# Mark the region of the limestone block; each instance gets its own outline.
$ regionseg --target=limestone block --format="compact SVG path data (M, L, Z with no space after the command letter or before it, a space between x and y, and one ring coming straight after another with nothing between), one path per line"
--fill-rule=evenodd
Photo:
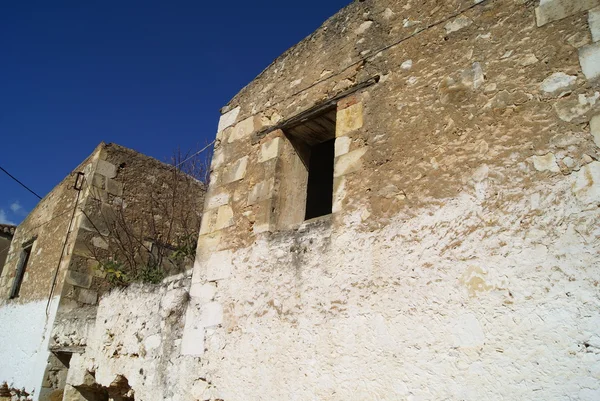
M220 325L223 321L223 308L221 304L217 302L211 302L206 304L201 307L201 312L199 325L206 328Z
M335 139L335 157L338 157L348 153L349 151L352 140L348 137L346 136L342 136Z
M186 325L183 333L181 345L181 354L184 355L195 356L199 356L203 355L204 351L204 339L205 331L203 327L197 327L199 328L188 326L188 322L186 320Z
M232 259L233 255L231 250L226 250L224 251L216 252L211 255L206 263L206 281L216 281L225 279L229 278L233 269Z
M228 144L233 142L247 137L255 130L255 126L254 122L255 120L253 115L240 122L234 126L232 131L228 139Z
M92 186L96 187L97 188L104 189L105 187L105 183L106 177L103 175L97 173L93 175L92 180Z
M332 213L336 213L342 211L342 204L344 199L346 195L346 178L342 176L343 177L338 177L334 178L333 202L332 205Z
M213 170L218 168L224 163L225 159L225 154L222 147L218 149L215 149L212 159L211 163L211 167Z
M192 284L190 291L190 296L197 298L201 303L206 303L212 301L216 293L217 288L216 283L212 282L206 283L196 283Z
M221 239L221 232L216 232L209 234L201 235L198 240L198 244L196 252L196 261L201 262L206 261L214 251L218 249ZM194 274L193 279L194 280L196 270L194 270Z
M91 241L93 246L99 248L103 249L108 250L109 246L108 241L102 237L93 237Z
M207 198L205 209L206 210L212 209L228 204L230 197L229 193L225 192L220 192L218 193L209 195Z
M266 142L261 145L260 153L258 159L259 162L264 162L271 159L278 157L280 152L281 144L281 138L277 137Z
M464 16L460 16L449 22L444 26L447 34L449 34L460 30L471 25L474 22L469 18Z
M161 341L161 336L157 334L149 336L145 339L143 343L146 350L152 350L157 348L161 345L162 339Z
M268 199L258 204L257 212L255 218L253 226L253 233L257 234L270 231L273 229L273 222L272 203L273 203L272 199Z
M96 173L105 176L109 178L115 178L116 176L117 171L117 167L113 164L103 160L98 160L96 168Z
M600 203L600 162L596 161L588 164L582 168L577 174L576 179L572 187L572 190L576 197L585 204Z
M358 149L341 156L335 159L334 173L334 177L337 177L351 173L356 171L362 169L362 163L361 159L363 155L367 152L368 148L364 147L359 149Z
M596 79L600 77L600 41L583 47L579 49L579 58L582 70L588 80L592 80Z
M336 121L336 137L344 136L348 133L355 130L360 129L363 125L363 105L361 101L337 112Z
M591 31L592 37L593 42L597 42L600 41L600 6L591 10L590 11L588 17L589 26Z
M549 94L559 94L569 90L575 85L577 78L578 77L574 76L568 75L562 72L554 73L544 80L540 86L541 90Z
M550 22L556 21L567 17L593 8L600 5L600 0L542 0L539 6L535 10L536 17L538 28Z
M536 170L540 171L561 172L557 162L555 155L553 153L549 153L542 156L533 156L531 159L533 163Z
M220 230L231 226L234 224L233 211L229 205L225 205L218 208L217 216L215 224L215 230Z
M590 130L595 142L596 146L600 147L600 115L596 115L591 119L590 126Z
M253 187L248 196L248 206L252 205L259 202L270 198L273 196L274 188L274 178L272 178L267 180L259 182Z
M248 156L244 156L226 168L223 174L222 180L222 184L226 184L240 180L244 178L246 173L246 170L248 162Z
M84 273L73 271L68 271L66 279L67 283L72 285L84 288L90 288L92 281L92 275Z
M216 132L221 132L228 127L232 126L236 121L241 109L240 108L239 106L235 108L226 113L221 116L218 125L218 131Z
M113 195L118 196L122 196L123 194L123 183L120 182L113 179L107 179L106 182L106 188L107 192Z
M217 212L216 210L206 210L203 214L200 232L200 235L206 234L214 231L216 222Z
M95 291L87 289L80 289L78 297L78 301L85 304L95 305L97 303L98 299L98 293Z

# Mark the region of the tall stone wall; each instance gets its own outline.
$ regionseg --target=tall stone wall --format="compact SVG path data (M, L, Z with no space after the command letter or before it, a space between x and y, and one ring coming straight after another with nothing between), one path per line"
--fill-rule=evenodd
M352 3L309 37L280 57L226 106L219 125L210 184L183 326L167 336L168 317L157 318L167 290L118 294L101 302L106 318L96 327L94 343L72 365L69 385L82 387L92 374L103 388L126 379L137 400L429 400L458 399L597 400L600 396L600 316L598 312L600 168L598 157L600 85L594 72L597 38L597 2L484 0L402 1L371 0ZM333 102L336 124L332 214L302 222L302 170L285 122L325 102ZM128 329L115 329L111 318L134 322L139 338ZM109 305L125 301L125 310L111 313ZM173 364L161 369L165 355L171 355ZM158 345L142 357L146 342ZM166 373L153 381L158 370Z

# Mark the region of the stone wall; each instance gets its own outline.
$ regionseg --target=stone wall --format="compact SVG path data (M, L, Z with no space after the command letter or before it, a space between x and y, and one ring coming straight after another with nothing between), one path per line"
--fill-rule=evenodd
M286 52L232 100L221 117L182 343L183 354L195 356L211 367L198 366L197 377L215 388L205 399L325 399L329 400L400 399L597 399L600 395L597 314L598 216L600 167L594 116L600 114L600 88L594 71L596 54L594 1L573 8L560 1L391 1L354 2L301 43ZM286 122L332 99L337 99L333 213L313 221L279 225L298 177L285 160L292 153Z
M281 56L224 108L217 135L211 179L189 293L169 287L138 287L108 295L100 302L99 317L85 353L73 359L67 383L74 388L126 388L138 400L477 400L481 399L594 400L600 398L600 318L598 311L600 168L598 160L600 84L587 62L595 57L597 2L484 0L408 1L371 0L352 3L302 42ZM333 105L336 119L333 203L332 214L302 222L304 175L289 134L291 120L324 104Z

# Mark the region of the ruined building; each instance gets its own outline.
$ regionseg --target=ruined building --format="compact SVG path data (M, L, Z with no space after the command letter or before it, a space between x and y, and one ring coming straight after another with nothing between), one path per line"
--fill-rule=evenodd
M179 273L183 279L186 266L183 260L163 260L159 266L156 259L167 244L177 245L180 238L176 233L187 232L185 225L200 221L205 189L203 184L168 165L118 145L103 143L45 197L17 228L0 279L0 385L5 382L14 390L25 390L21 395L33 395L36 400L62 400L70 360L73 354L83 352L96 318L99 298L113 287L125 285L127 279L145 281L150 277L160 282L159 272ZM127 253L135 253L137 265L146 267L136 272L126 264ZM185 213L177 208L161 207L164 202L173 199L185 207ZM96 388L96 392L103 395L124 390L118 386L110 389ZM198 230L199 224L189 229Z
M8 252L16 226L8 224L0 224L0 276L2 271Z
M137 285L102 296L82 347L71 353L63 400L343 400L600 400L600 314L599 310L600 246L600 7L600 0L368 0L353 2L307 38L281 56L222 109L193 274L166 278L161 285ZM53 335L68 339L70 330L65 325Z

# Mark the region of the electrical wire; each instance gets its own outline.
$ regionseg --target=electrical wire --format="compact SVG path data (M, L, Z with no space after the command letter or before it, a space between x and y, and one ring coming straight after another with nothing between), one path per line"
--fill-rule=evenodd
M206 150L216 142L216 139L214 140L199 151L193 154L181 162L174 166L177 168L178 168L183 164L194 157Z
M41 200L43 198L35 192L19 180L2 167L0 165L0 170L1 170L5 173L11 178L39 199Z

